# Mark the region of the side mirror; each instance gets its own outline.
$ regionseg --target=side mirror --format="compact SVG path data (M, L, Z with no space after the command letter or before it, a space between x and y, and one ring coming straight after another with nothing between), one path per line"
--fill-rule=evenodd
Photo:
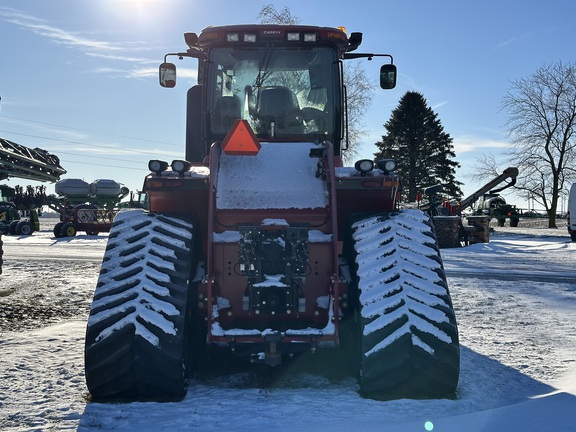
M161 86L167 88L174 88L176 84L176 66L171 63L162 63L159 68L159 81Z
M386 64L381 66L380 73L380 87L383 89L391 89L395 88L396 84L397 70L396 66L393 64Z

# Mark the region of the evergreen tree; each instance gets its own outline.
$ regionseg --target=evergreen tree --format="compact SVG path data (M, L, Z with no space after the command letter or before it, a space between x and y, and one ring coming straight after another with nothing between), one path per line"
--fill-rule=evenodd
M460 186L463 184L455 179L455 169L461 165L453 160L455 156L452 140L449 134L445 133L437 114L429 107L423 95L417 92L407 91L400 100L398 107L392 112L391 117L384 126L387 132L376 145L379 151L375 155L375 161L388 158L396 160L398 164L397 171L403 179L403 197L409 201L415 201L417 192L427 187L443 183L445 192L454 197L461 197L462 193Z

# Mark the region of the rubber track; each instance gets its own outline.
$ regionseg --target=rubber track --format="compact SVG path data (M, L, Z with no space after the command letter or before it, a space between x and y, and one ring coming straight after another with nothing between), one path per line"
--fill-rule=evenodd
M186 390L184 364L184 323L191 263L192 223L181 219L147 212L140 209L122 210L116 217L111 229L88 321L85 351L86 380L93 399L163 400L183 398Z
M379 215L357 222L352 226L357 268L359 294L361 355L359 368L361 392L368 395L372 394L387 398L408 397L424 398L453 397L458 383L460 358L457 325L432 222L428 216L419 210L404 210L397 212Z

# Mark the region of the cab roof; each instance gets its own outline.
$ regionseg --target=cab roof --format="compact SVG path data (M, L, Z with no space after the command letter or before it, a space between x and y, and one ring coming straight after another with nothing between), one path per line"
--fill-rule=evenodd
M349 49L349 39L345 32L342 28L323 27L302 25L251 24L242 24L244 25L212 26L203 29L198 38L198 46L203 49L209 49L213 47L230 46L260 46L275 42L276 45L297 46L319 45L330 46L342 53Z

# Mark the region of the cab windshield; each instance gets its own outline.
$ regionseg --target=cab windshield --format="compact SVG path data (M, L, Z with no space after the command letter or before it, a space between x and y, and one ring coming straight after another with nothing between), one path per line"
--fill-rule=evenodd
M326 47L304 48L280 48L270 45L265 47L243 48L217 48L211 51L211 69L209 85L212 90L209 94L210 126L212 134L215 138L225 136L236 119L247 119L256 134L261 139L307 141L333 140L335 128L334 98L339 97L332 89L339 88L333 84L337 70L334 66L336 62L334 51Z

